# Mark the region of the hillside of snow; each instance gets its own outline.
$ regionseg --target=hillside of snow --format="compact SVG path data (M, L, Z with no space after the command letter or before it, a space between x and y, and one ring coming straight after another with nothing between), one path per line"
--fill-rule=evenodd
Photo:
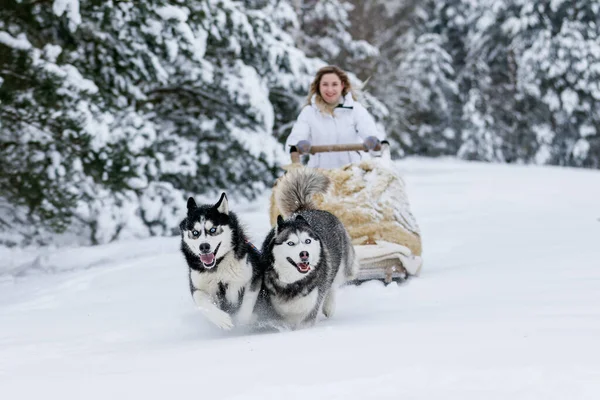
M312 328L293 332L259 333L243 330L222 333L207 322L194 307L188 288L186 265L178 249L179 237L165 237L116 243L93 248L0 250L0 397L4 399L180 399L382 399L600 399L600 171L545 167L496 165L445 160L407 159L396 163L405 180L411 207L423 234L424 264L421 275L401 285L373 282L341 289L336 315ZM255 203L230 203L258 244L269 229L267 193Z

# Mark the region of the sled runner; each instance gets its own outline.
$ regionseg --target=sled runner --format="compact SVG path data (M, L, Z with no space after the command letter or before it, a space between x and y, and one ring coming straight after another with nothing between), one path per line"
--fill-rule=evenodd
M319 209L329 211L339 218L347 229L360 262L360 269L355 283L376 279L387 283L406 279L410 276L418 275L422 266L420 230L410 209L403 179L397 173L391 160L388 145L379 145L371 153L374 158L335 169L318 169L331 179L331 183L327 194L314 199ZM311 155L324 152L341 151L367 151L362 144L342 144L313 146L309 149ZM278 188L276 181L271 195L270 216L271 225L274 226L279 212L273 198ZM292 153L292 164L285 167L287 170L302 167L299 153Z

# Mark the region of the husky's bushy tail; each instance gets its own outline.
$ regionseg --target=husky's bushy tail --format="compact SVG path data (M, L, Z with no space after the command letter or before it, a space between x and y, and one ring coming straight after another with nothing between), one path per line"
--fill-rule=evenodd
M276 204L283 217L287 217L296 212L300 211L317 209L312 198L316 194L324 194L327 190L330 184L329 178L323 174L311 168L299 168L290 171L284 175L278 185L279 189L275 196Z

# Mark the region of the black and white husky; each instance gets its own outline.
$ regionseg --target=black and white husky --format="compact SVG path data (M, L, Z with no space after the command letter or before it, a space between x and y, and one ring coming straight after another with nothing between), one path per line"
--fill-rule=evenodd
M264 276L264 285L267 302L279 322L292 329L313 325L321 311L327 318L334 314L336 291L337 287L354 277L358 271L358 261L348 233L338 218L329 212L315 209L312 199L313 195L326 192L329 184L329 178L315 170L307 169L298 169L288 172L280 181L275 198L278 208L286 218L278 217L276 226L270 232L262 245L262 262L265 269Z
M198 206L191 196L187 203L187 217L180 223L181 241L181 249L189 267L189 281L191 293L196 305L209 320L222 329L230 329L235 325L242 325L250 323L262 280L262 275L259 271L258 253L249 242L234 213L229 211L227 198L224 192L215 205L204 205Z

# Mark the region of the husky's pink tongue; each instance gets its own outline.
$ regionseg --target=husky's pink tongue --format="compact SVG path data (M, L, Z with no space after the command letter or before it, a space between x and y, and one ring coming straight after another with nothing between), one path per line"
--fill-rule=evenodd
M214 253L210 253L208 254L201 254L200 257L201 260L204 264L209 265L213 263L215 257Z
M308 272L310 268L308 263L297 263L298 267L301 272Z

